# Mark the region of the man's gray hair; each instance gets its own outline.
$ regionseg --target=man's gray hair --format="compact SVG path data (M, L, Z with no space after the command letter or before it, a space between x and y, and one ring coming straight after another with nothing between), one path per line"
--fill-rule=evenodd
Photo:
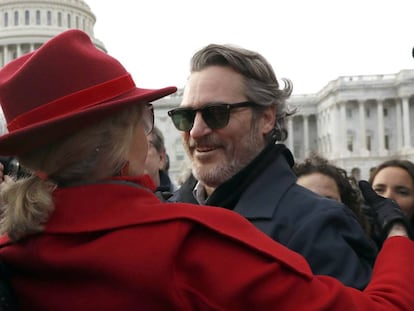
M245 77L245 95L249 100L266 107L274 105L276 110L276 119L275 126L268 138L269 142L284 141L287 137L288 133L286 127L286 117L295 113L295 109L289 109L286 102L292 92L293 86L292 82L288 79L282 79L285 87L281 88L271 65L263 56L256 52L230 45L225 45L211 44L196 52L191 59L191 72L195 72L200 71L209 66L223 66L231 68Z

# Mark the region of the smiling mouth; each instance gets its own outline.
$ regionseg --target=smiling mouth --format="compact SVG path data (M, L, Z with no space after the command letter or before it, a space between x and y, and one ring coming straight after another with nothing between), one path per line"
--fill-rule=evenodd
M201 153L205 153L213 151L218 149L218 147L197 147L196 146L195 151Z

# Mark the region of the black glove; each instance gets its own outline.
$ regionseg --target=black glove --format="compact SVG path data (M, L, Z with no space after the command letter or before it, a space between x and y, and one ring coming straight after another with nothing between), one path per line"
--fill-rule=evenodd
M397 222L402 223L405 227L411 239L414 237L413 233L414 231L407 216L403 212L395 201L381 196L376 193L368 182L363 180L359 182L359 187L361 191L366 203L370 208L369 214L372 215L375 227L373 232L379 232L381 236L381 240L384 241L386 238L392 225Z

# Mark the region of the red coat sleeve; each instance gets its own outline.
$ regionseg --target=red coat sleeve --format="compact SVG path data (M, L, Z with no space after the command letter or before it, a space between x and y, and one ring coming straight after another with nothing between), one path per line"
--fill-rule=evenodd
M326 276L316 276L304 273L309 268L294 265L307 265L304 260L292 260L296 263L282 261L288 256L294 257L301 256L281 247L279 251L287 252L282 256L272 257L271 252L262 251L216 233L201 227L191 231L177 257L175 271L177 290L186 309L199 310L296 310L319 311L323 310L352 311L392 311L413 310L414 302L414 270L412 266L414 259L414 243L403 237L395 237L387 240L378 258L371 283L364 292L343 286L337 279ZM396 253L405 255L394 257Z

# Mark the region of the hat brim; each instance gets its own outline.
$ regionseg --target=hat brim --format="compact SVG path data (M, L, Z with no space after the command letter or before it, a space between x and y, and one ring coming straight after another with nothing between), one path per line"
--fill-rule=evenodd
M23 154L50 143L81 129L89 126L112 115L115 112L135 104L146 103L156 100L173 93L177 91L176 87L168 87L156 90L136 88L118 97L104 103L93 106L87 109L74 112L28 126L0 136L0 155L9 156L14 156Z

